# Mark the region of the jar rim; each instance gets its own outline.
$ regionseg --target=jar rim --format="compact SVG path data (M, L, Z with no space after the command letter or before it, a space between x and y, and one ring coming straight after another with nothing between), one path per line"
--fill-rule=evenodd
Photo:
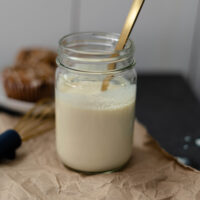
M134 44L133 42L129 37L126 43L125 48L121 50L116 50L114 49L113 51L103 52L91 52L76 50L72 48L68 47L64 47L63 45L63 41L68 38L73 36L88 35L97 34L101 36L110 35L115 36L119 38L120 36L120 34L119 33L109 32L101 32L93 31L95 32L90 31L92 32L76 32L68 34L62 37L61 38L59 41L59 47L63 48L61 49L66 49L72 52L87 54L89 53L95 55L105 55L105 54L107 55L108 53L112 54L116 54L120 52L122 52L126 50L128 50L132 48L134 49Z
M57 57L56 61L57 65L61 66L61 67L69 70L70 71L82 74L100 75L107 75L114 74L112 75L116 74L121 73L128 70L133 68L134 67L136 63L134 59L133 62L131 65L118 69L108 70L104 71L86 70L78 69L70 67L67 66L62 64Z
M76 33L71 33L62 37L59 41L58 55L57 60L57 64L61 65L61 66L77 72L93 73L99 74L117 73L121 71L127 70L127 68L135 66L135 62L133 57L134 51L134 44L132 40L128 39L125 46L122 50L115 50L115 47L119 39L120 34L116 33L102 32L74 32ZM72 67L75 63L82 64L86 64L90 66L93 65L102 65L117 64L117 66L121 66L120 68L116 68L112 70L94 70L76 69Z

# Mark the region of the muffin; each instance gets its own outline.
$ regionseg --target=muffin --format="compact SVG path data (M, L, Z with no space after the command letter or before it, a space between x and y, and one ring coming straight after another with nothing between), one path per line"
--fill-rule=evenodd
M29 48L31 49L26 48L28 49L23 49L20 51L19 52L16 57L16 65L26 65L30 64L33 65L37 65L39 63L43 63L47 64L52 67L56 67L55 59L56 59L57 54L53 51L43 48Z
M16 99L21 100L32 102L38 101L39 99L53 96L54 92L54 78L55 74L56 64L55 60L57 55L55 52L48 49L42 48L27 48L20 50L16 57L16 61L14 66L5 69L2 74L4 88L8 97Z
M8 68L4 69L3 74L3 83L6 93L8 97L16 99L25 101L34 102L38 101L39 99L53 96L54 92L54 77L55 69L51 67L49 67L49 64L43 63L38 63L37 65L32 64L26 65L18 65Z

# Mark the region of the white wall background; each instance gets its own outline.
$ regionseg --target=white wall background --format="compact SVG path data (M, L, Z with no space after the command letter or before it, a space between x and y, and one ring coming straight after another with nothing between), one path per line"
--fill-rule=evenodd
M99 31L120 32L132 1L128 0L124 1L120 0L61 0L57 1L53 0L0 0L0 67L4 67L13 63L15 54L20 47L27 46L44 46L56 48L58 40L63 35L76 31ZM149 72L165 72L170 73L179 72L183 74L187 77L190 71L191 64L197 66L199 61L198 56L200 53L200 47L195 44L199 41L200 28L200 13L197 17L198 4L199 0L146 0L141 14L139 17L131 37L134 39L136 47L136 58L138 71ZM192 58L192 60L197 60L192 62L191 57L197 49L199 54ZM194 68L192 74L196 74L197 67ZM195 28L197 25L199 28Z
M56 48L57 44L59 38L64 35L70 31L70 9L71 1L61 0L57 1L53 0L0 0L0 68L13 63L15 54L21 47L26 46L47 46Z

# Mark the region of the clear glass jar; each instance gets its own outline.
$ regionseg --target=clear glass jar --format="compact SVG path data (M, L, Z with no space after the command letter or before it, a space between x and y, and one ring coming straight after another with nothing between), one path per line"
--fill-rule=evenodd
M75 170L92 173L117 170L126 164L132 155L132 145L134 117L136 94L136 73L134 67L135 63L133 57L134 49L132 41L128 40L124 49L120 51L115 51L114 49L119 37L119 34L92 32L87 32L83 33L76 33L65 36L60 39L57 59L56 86L56 145L58 154L63 163L67 166ZM109 79L109 84L107 90L101 91L102 83L105 79ZM107 68L113 64L116 68L111 70Z

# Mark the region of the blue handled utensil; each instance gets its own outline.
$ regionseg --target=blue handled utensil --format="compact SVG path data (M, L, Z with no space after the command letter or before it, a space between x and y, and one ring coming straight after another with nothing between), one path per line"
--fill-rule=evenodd
M7 130L1 134L0 135L0 159L14 159L15 157L15 153L16 149L20 147L22 143L23 142L31 138L51 130L55 127L54 112L54 103L52 99L44 99L36 103L34 107L27 112L18 122L15 126L14 129L11 129Z

